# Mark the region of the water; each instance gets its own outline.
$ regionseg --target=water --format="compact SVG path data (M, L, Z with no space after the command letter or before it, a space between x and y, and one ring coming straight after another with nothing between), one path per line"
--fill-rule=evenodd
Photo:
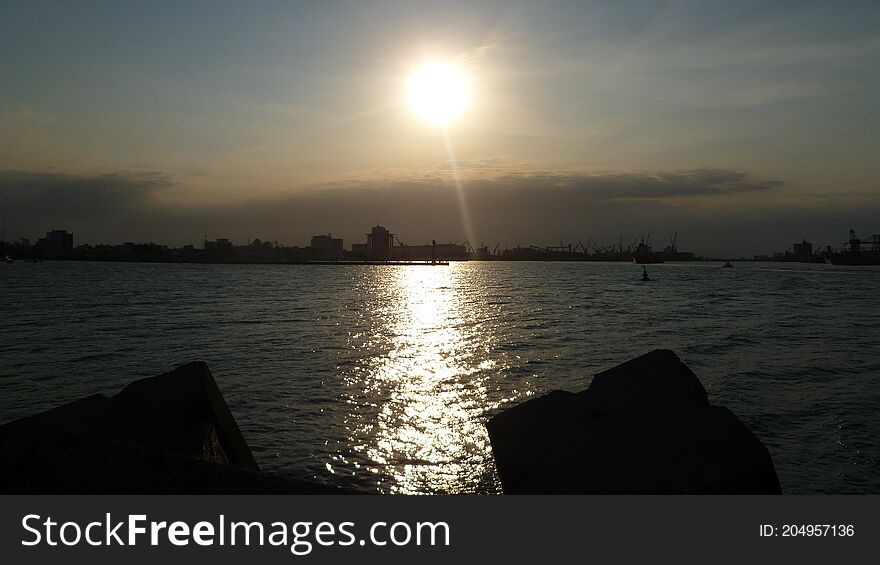
M207 361L262 468L289 476L394 493L449 493L498 492L499 486L484 425L487 415L549 389L585 389L592 374L655 348L672 348L701 377L711 401L731 408L769 447L786 493L880 493L880 310L875 306L880 269L782 264L737 264L734 269L719 269L717 264L670 264L649 266L653 282L639 283L641 268L630 264L459 262L446 267L186 265L46 262L35 264L0 265L0 290L5 310L0 329L0 423L96 392L113 394L135 378L157 374L194 359Z

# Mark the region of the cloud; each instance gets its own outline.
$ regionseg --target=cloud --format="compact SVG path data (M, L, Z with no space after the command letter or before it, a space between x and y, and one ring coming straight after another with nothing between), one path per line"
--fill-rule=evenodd
M36 200L50 200L65 199L79 200L83 198L116 198L121 196L123 200L135 195L142 195L158 189L173 186L175 182L170 174L162 171L122 170L102 173L82 174L55 172L39 172L8 170L0 170L0 198L28 198Z
M706 168L670 171L587 173L514 169L497 157L474 164L500 167L498 172L479 167L459 169L463 180L463 201L472 217L476 243L542 245L581 241L605 244L650 233L662 242L667 232L679 231L684 249L706 253L751 254L781 249L802 237L836 245L850 227L869 231L872 225L865 224L878 209L855 197L830 203L787 196L796 193L782 181L764 179L742 171L720 168ZM363 239L370 226L384 223L408 243L465 240L460 202L451 170L433 168L293 189L289 192L244 196L235 202L207 201L185 193L171 174L153 171L122 171L81 175L52 172L0 171L0 206L10 237L37 237L50 228L72 229L78 242L154 241L167 244L200 243L203 234L210 238L227 237L239 244L256 237L289 245L307 245L311 235L330 232L345 239L346 245ZM164 197L171 187L186 196L186 205Z
M0 210L11 227L16 228L24 237L36 235L52 227L75 226L79 228L86 226L94 226L99 230L108 225L125 226L127 222L136 221L158 205L154 196L161 190L174 186L176 182L170 174L160 171L138 170L122 170L84 174L60 172L40 172L9 170L0 170Z
M784 186L784 181L756 179L744 172L721 169L696 169L670 172L586 174L550 172L535 172L524 174L510 174L475 182L480 184L541 192L555 191L559 193L602 199L658 199L687 196L715 196L768 190Z
M511 167L511 163L503 156L495 156L477 159L463 160L452 160L441 163L437 167L438 170L465 170L500 171Z
M501 156L472 160L449 161L440 164L434 169L411 173L386 171L390 175L336 182L329 186L336 188L350 188L380 190L408 191L454 185L457 178L472 196L482 192L497 192L499 196L520 197L525 193L541 199L550 193L556 196L570 198L586 198L592 200L652 200L682 197L712 197L773 190L785 186L785 181L757 178L745 172L719 168L705 168L673 171L589 173L528 169L527 165L511 163Z

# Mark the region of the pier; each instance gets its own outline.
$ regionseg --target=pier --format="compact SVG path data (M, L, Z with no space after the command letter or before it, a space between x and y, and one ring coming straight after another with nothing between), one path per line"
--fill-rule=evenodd
M433 262L427 261L398 261L390 260L386 261L374 260L342 260L340 261L309 261L303 264L314 265L376 265L399 266L449 266L449 261L437 261Z

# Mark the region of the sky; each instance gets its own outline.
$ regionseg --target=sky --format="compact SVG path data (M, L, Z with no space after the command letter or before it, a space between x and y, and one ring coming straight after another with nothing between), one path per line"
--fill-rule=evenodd
M816 245L841 245L851 227L864 236L880 232L880 10L876 2L503 1L201 2L3 2L0 13L0 205L7 239L34 238L55 227L74 231L77 243L148 241L176 245L227 236L239 245L253 238L307 246L311 234L328 233L358 242L373 224L387 225L405 243L469 240L473 245L557 245L559 241L610 244L650 234L658 248L676 231L680 248L700 253L744 256L782 250L805 237ZM469 107L444 126L416 115L406 95L409 76L427 62L450 63L467 77Z

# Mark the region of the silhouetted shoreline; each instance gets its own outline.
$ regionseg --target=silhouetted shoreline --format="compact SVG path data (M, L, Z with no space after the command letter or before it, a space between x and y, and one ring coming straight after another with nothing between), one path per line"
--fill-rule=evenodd
M838 265L880 265L880 235L874 235L868 240L861 240L852 229L848 239L839 252L828 246L820 250L805 240L793 244L789 251L749 257L700 256L692 252L682 251L677 247L678 234L669 234L669 245L657 252L650 244L650 234L624 247L623 240L609 246L591 246L592 239L585 245L581 242L542 247L534 245L500 249L500 243L492 249L485 245L475 248L468 243L439 243L435 241L421 245L408 245L383 226L376 225L366 235L366 243L353 243L350 250L345 249L343 240L329 234L312 236L309 246L285 246L278 243L256 239L243 246L236 246L228 239L204 240L202 249L188 244L177 248L154 243L92 244L73 246L74 234L64 230L52 230L32 245L27 238L17 242L0 241L0 257L8 262L52 260L228 264L354 264L445 264L451 261L472 261L634 262L640 265L670 262L761 261L808 263L826 263Z

